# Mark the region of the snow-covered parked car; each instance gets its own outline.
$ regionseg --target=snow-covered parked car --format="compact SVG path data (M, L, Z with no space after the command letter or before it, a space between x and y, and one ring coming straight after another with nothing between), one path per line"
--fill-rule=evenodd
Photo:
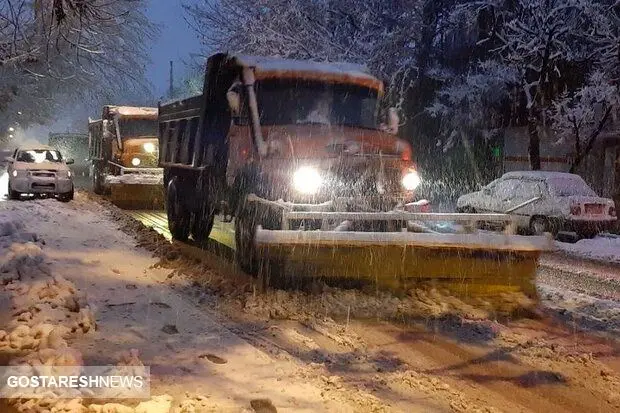
M580 176L568 173L535 171L508 172L500 178L490 183L480 191L463 195L457 200L457 211L473 213L479 212L510 213L515 217L518 228L534 234L549 232L556 234L560 231L576 232L579 236L589 238L602 231L608 230L614 226L617 219L613 200L600 197L592 190Z
M67 202L73 199L74 193L73 177L68 165L73 163L72 159L64 160L59 150L45 145L26 146L16 149L12 156L7 158L8 166L8 191L9 199L19 199L22 194L29 194L55 196L60 201Z

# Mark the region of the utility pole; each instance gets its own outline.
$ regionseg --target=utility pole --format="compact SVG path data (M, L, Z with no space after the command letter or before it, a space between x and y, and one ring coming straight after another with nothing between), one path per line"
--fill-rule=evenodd
M169 97L171 100L174 96L174 89L173 70L173 62L171 59L170 64L170 76L169 83L170 81L169 88Z

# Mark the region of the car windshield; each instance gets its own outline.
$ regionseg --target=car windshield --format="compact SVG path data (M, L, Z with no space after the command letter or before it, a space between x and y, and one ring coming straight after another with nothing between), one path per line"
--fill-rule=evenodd
M121 133L122 139L133 137L144 136L157 136L158 132L158 125L157 120L133 119L123 119L119 121L119 126Z
M257 82L257 95L261 124L268 125L313 124L356 126L366 128L376 128L376 111L378 103L378 96L377 91L369 88L351 85L331 84L320 82L280 80Z
M31 150L23 150L18 153L16 161L20 162L33 163L38 163L49 162L58 163L62 162L62 157L60 152L56 150L38 149Z
M551 178L547 180L550 190L553 195L561 197L574 196L585 196L594 197L598 195L581 179L577 177L559 177L555 178Z

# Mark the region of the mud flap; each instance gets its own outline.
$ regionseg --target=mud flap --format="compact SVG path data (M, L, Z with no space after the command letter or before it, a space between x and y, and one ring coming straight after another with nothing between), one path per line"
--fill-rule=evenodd
M512 313L522 307L530 307L536 304L538 299L534 282L538 258L541 252L551 248L551 241L547 236L533 237L490 233L467 234L384 233L323 231L273 231L258 229L255 241L260 256L286 263L286 272L297 276L314 277L329 279L346 279L372 283L377 287L399 292L406 292L418 288L433 288L475 305L481 305L499 313Z
M117 183L109 186L111 191L110 196L110 201L122 209L150 209L159 210L164 209L165 204L164 191L163 185L128 184Z

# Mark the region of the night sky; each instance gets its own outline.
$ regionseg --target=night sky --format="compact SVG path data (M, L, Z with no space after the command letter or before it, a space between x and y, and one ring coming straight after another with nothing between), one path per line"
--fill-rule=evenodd
M151 48L151 62L147 69L148 80L153 84L155 97L165 96L168 90L169 68L169 61L174 60L175 82L179 82L186 71L185 63L189 62L191 53L199 53L201 46L194 32L185 21L181 4L200 0L149 0L148 15L154 23L160 27L161 34L154 42Z

